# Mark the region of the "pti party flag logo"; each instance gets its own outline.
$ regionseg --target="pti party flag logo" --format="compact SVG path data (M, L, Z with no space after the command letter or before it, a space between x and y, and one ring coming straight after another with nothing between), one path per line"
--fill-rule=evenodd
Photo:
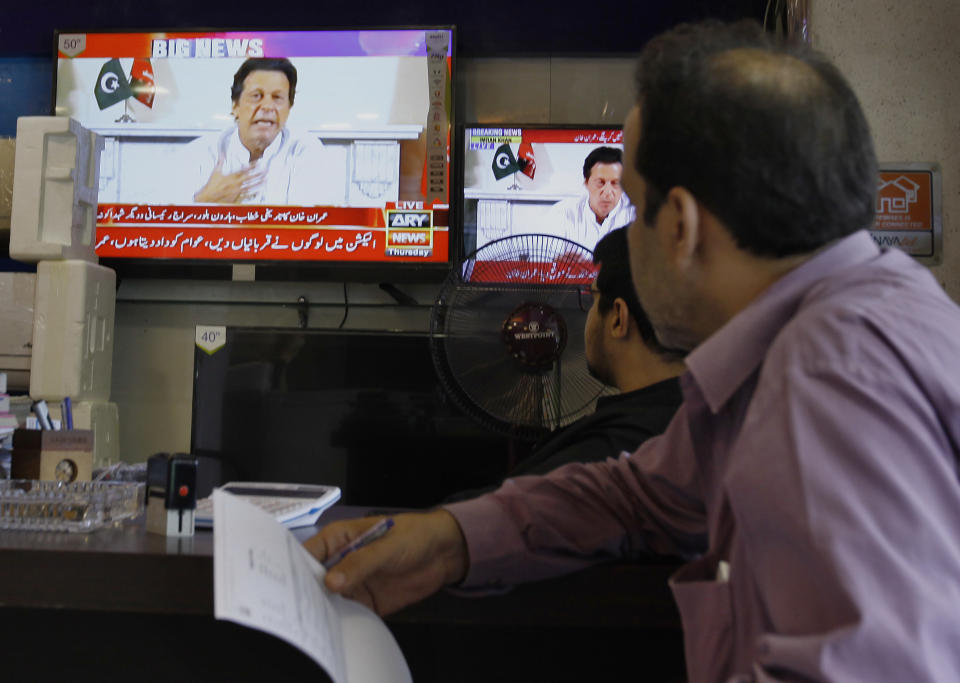
M492 164L492 170L497 181L520 170L520 168L508 144L504 142L495 152Z
M528 176L531 180L534 179L536 168L536 162L531 142L521 142L518 150L517 161L521 172Z
M97 103L101 110L125 100L133 94L129 83L122 70L119 59L113 58L104 64L100 71L95 87L94 92Z
M132 91L133 97L148 107L152 108L157 89L152 67L149 59L143 58L135 58L131 69L130 78L130 87Z
M492 170L497 181L508 175L522 172L533 180L536 168L536 163L532 147L529 142L521 142L516 158L507 143L503 143L495 152L492 164Z

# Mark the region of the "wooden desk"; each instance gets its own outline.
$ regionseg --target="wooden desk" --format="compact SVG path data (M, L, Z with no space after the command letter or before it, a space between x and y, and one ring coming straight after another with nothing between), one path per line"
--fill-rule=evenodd
M265 634L213 619L213 537L210 531L199 531L190 539L170 539L145 533L142 521L86 535L0 531L0 641L3 645L5 674L42 681L69 667L72 680L111 680L134 672L139 680L224 680L229 674L248 681L252 670L263 670L270 680L317 680L319 668L299 651ZM603 565L563 578L518 587L504 596L468 599L443 592L386 619L404 651L417 683L506 680L606 680L618 671L645 680L682 680L683 668L679 619L665 582L675 567L669 563ZM321 520L357 516L359 509L336 505ZM297 530L299 538L307 538L313 530Z

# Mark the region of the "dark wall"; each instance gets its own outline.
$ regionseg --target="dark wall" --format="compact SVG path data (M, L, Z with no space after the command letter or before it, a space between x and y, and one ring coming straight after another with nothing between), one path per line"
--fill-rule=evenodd
M424 0L414 3L379 0L355 2L312 0L293 0L275 5L257 0L212 0L188 2L181 0L95 0L81 3L76 0L10 0L0 17L0 57L52 55L54 30L233 28L289 29L294 28L439 24L457 26L459 33L459 54L466 56L494 56L499 55L629 53L636 52L649 37L676 23L710 16L726 19L746 17L761 19L766 0L623 0L598 4L584 0L549 4L506 0Z

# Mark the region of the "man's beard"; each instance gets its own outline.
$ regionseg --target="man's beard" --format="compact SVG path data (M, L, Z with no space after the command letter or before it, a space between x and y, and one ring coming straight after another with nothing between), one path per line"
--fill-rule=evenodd
M593 363L586 361L587 369L590 376L608 386L614 386L605 373L597 369Z

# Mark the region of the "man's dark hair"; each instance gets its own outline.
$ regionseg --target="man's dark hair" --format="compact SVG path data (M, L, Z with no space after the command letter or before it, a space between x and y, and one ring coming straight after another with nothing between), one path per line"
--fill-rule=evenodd
M241 65L234 76L231 92L231 98L234 103L238 102L243 90L245 80L248 75L255 71L280 71L286 76L289 84L289 105L294 105L295 92L297 81L297 71L293 64L286 58L248 58Z
M598 292L597 306L600 313L607 313L613 306L615 299L619 298L623 299L631 316L636 324L644 344L653 351L667 360L676 360L684 357L685 352L664 347L657 340L653 327L639 301L632 281L626 233L627 227L621 227L610 232L598 241L593 252L593 263L600 266L595 283Z
M789 43L763 31L754 21L729 24L714 22L682 25L651 40L642 52L637 71L637 95L641 121L635 168L646 181L644 222L651 224L668 190L683 186L726 225L739 247L759 256L778 257L806 253L873 223L878 170L868 125L854 92L838 70L822 55L802 43Z
M602 146L594 149L589 153L585 159L583 167L583 172L584 180L589 180L593 167L598 163L612 164L613 163L622 163L622 150L606 146Z

